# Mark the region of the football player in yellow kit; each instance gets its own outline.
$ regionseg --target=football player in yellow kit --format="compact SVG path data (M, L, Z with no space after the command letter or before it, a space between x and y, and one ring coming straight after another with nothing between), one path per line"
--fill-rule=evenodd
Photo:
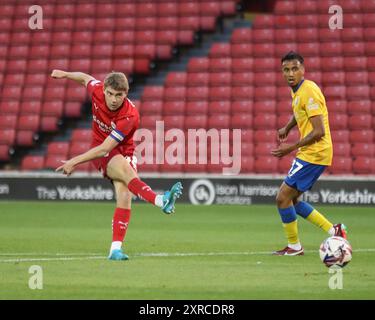
M278 209L288 241L288 245L284 249L274 252L275 255L304 255L304 250L300 243L298 235L297 214L319 227L332 236L336 235L346 238L345 226L340 223L334 225L308 203L300 200L301 195L312 187L327 166L332 164L333 151L326 102L320 88L312 81L304 79L304 58L299 54L292 51L283 56L281 60L283 75L291 90L293 115L287 124L277 132L280 144L276 149L271 151L272 155L280 158L295 150L298 150L290 170L279 190L276 199ZM285 143L291 129L296 126L300 131L300 140L295 143Z

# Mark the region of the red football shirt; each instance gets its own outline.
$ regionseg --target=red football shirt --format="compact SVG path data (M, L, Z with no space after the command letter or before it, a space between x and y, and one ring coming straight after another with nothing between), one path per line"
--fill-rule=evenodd
M133 103L127 98L124 101L122 106L115 111L111 111L106 105L103 89L103 83L97 80L91 80L87 85L87 89L92 101L92 111L93 121L92 125L93 135L93 145L95 146L101 144L109 135L120 144L116 148L120 149L121 154L132 156L135 148L133 136L139 125L139 114Z

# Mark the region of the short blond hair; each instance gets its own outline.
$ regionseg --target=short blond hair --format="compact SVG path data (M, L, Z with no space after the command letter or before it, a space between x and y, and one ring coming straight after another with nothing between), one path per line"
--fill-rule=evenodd
M113 71L107 75L104 80L104 89L108 88L106 87L110 87L113 89L117 91L124 91L127 93L129 90L129 84L127 79L124 73L120 72L115 72Z

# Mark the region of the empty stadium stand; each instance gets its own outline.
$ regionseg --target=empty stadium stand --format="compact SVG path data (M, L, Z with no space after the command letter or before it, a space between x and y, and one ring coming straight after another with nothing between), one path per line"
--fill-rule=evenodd
M291 114L290 93L280 74L280 57L290 50L299 51L305 58L306 78L316 81L322 89L327 101L335 155L333 166L327 170L329 174L375 174L375 102L375 6L371 0L344 0L340 2L345 10L345 29L332 31L328 27L330 0L304 1L303 7L290 0L275 1L273 12L256 14L249 25L234 26L229 38L224 36L213 43L207 53L190 57L185 67L167 72L163 84L146 85L136 105L141 112L141 127L155 131L155 121L164 120L165 129L178 128L186 132L190 129L242 129L242 173L287 173L293 157L289 156L280 160L269 156L270 150L276 146L276 129L287 122ZM88 72L101 80L111 69L122 71L129 75L151 76L153 61L173 61L173 48L180 46L194 46L195 32L215 32L218 28L216 22L219 17L236 15L236 0L213 1L201 0L143 2L131 1L113 4L90 0L86 3L47 1L43 4L45 28L37 32L30 31L25 23L31 1L18 1L2 6L0 24L0 161L5 163L12 160L12 149L19 147L35 148L38 133L58 133L61 119L80 119L82 115L82 104L85 100L86 90L73 82L51 80L48 73L55 68ZM85 150L90 144L90 128L77 128L72 131L68 141L51 141L44 152L36 155L31 153L22 158L20 165L21 170L54 169L60 161ZM201 172L219 173L224 164L166 164L140 164L140 171L163 172ZM84 164L80 169L84 171L94 171L92 164ZM293 131L289 138L292 142L298 138L298 131Z

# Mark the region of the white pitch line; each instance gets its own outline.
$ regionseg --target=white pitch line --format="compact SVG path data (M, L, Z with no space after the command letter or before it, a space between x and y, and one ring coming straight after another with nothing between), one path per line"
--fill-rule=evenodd
M165 252L153 253L135 253L131 255L134 257L178 257L201 256L222 256L247 255L245 256L254 255L271 255L271 252L267 251L255 251L251 252L207 252L197 253L199 252L191 253L169 253ZM106 259L107 257L92 253L86 254L79 254L83 257L76 256L79 255L74 253L71 254L64 254L65 256L58 257L38 258L26 258L4 259L0 260L0 263L32 262L41 261L66 261L89 260L97 260ZM375 252L375 248L369 248L365 249L358 249L354 250L354 253ZM44 253L42 254L35 254L38 255L63 255L60 253ZM317 250L305 250L306 253L317 253ZM73 257L68 255L76 255Z

